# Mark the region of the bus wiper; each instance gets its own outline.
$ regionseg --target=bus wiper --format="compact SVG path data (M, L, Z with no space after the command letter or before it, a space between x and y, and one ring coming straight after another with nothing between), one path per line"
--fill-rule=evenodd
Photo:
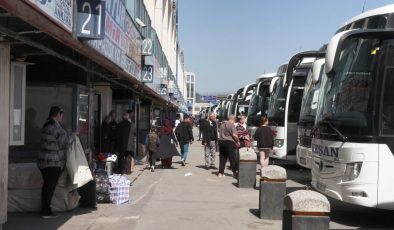
M348 138L349 137L345 136L336 128L335 127L332 123L331 121L327 120L323 120L322 124L323 123L329 125L335 132L342 142L347 142Z

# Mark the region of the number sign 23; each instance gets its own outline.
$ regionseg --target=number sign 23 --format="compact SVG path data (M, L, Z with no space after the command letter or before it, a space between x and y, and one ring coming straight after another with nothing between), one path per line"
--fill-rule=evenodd
M101 0L77 0L77 12L76 29L75 33L77 37L87 39L104 39L105 29L105 1Z
M151 66L145 65L147 66L143 66L141 73L141 81L145 83L153 83L153 70L154 70L153 66Z

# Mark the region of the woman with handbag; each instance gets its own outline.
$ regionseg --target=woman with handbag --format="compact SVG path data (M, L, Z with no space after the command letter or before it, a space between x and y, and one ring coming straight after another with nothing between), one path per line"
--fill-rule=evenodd
M268 118L266 117L261 117L260 124L262 125L257 129L256 129L255 133L253 136L254 140L258 141L257 142L257 146L259 150L260 156L260 161L261 167L263 167L268 166L269 162L269 155L271 151L273 148L273 137L271 128L267 126L268 124Z
M233 175L236 175L236 151L235 153L236 146L234 145L239 145L239 141L237 131L235 125L234 126L235 120L235 116L230 114L229 119L229 120L225 122L220 126L219 133L219 148L220 156L219 171L218 175L219 177L223 177L224 175L224 171L227 161L228 158L230 162L230 167L233 173Z

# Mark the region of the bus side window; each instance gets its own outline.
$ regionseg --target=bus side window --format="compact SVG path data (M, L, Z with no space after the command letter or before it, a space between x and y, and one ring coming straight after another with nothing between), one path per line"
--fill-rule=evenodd
M394 135L394 104L393 100L394 96L394 68L390 68L386 69L386 77L385 81L383 97L383 101L382 116L381 115L382 121L382 134L387 135Z

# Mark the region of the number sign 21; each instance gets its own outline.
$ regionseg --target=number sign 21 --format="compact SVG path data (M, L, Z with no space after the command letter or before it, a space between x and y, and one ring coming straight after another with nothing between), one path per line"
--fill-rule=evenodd
M147 65L143 66L141 73L141 81L145 83L153 83L153 75L154 77L153 70L154 70L153 66L150 66Z
M77 37L85 39L94 39L98 40L100 39L104 39L105 29L105 1L101 0L77 0L77 12L76 29L75 33Z

